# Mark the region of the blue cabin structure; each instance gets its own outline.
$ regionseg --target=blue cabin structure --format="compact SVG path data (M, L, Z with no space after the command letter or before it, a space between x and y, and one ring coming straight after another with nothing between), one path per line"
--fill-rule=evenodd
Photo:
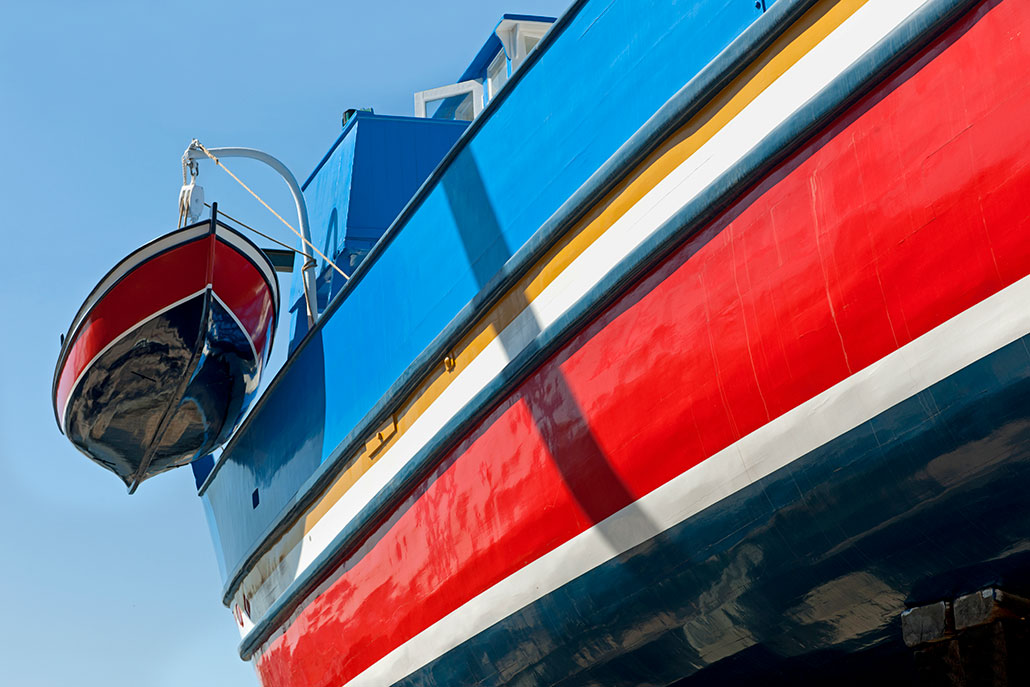
M397 215L468 126L466 121L377 115L369 111L348 110L342 133L302 186L308 206L313 243L348 275L352 274ZM290 297L291 327L290 354L308 330L302 281L295 279ZM346 282L346 278L319 259L317 278L318 310L323 311ZM299 275L305 256L296 254L294 272Z
M498 95L505 84L524 62L555 21L553 17L519 14L504 14L472 61L455 84L422 91L415 94L415 116L472 121L479 114L488 102Z

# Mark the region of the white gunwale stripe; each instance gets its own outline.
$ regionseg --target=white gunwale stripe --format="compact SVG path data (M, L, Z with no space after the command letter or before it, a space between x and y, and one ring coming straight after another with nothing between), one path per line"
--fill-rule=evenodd
M263 366L263 361L258 355L255 344L248 330L242 323L233 311L217 294L212 286L211 293L213 297L229 315L237 326L243 333L247 341L253 356L258 366L259 373Z
M254 568L259 571L266 560L282 557L271 572L260 581L251 570L233 599L242 606L242 596L249 598L254 619L259 617L331 542L336 535L469 400L492 380L543 329L552 324L600 281L620 260L649 237L678 210L698 195L855 61L924 4L926 0L870 0L781 75L699 149L650 190L548 285L451 383L433 403L325 514L289 552L274 545Z
M130 254L108 274L101 281L94 289L80 308L75 317L69 329L69 336L73 341L82 322L96 304L110 289L114 285L129 273L154 256L181 244L189 243L202 237L209 233L209 223L186 230L176 231L170 235L160 238Z
M248 258L264 277L269 284L273 294L273 302L279 304L279 288L278 281L275 271L270 266L268 257L255 245L238 232L216 223L216 237Z

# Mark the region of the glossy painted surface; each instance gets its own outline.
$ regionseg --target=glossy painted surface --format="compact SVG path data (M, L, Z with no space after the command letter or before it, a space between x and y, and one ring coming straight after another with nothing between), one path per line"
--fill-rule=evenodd
M683 3L620 1L586 3L493 110L409 216L393 227L395 237L347 288L345 295L331 306L317 336L302 347L274 385L223 456L222 464L205 492L219 535L223 569L233 570L301 486L323 462L334 457L338 447L385 392L514 252L664 103L760 15L751 4L728 0ZM325 386L324 411L313 414L290 413L270 423L272 408L304 403L313 386ZM290 436L288 443L304 447L297 453L272 452L266 447L285 442L274 434ZM257 488L263 494L259 508L252 509L250 495ZM634 40L625 44L625 26L635 26ZM554 108L554 102L578 103L576 107Z
M259 665L265 684L341 685L399 645L492 585L735 441L1020 279L1030 266L1025 199L1030 173L1019 155L1029 141L1025 71L1027 9L1012 1L985 10L855 109L601 318L503 404L373 536L262 656ZM632 647L619 637L634 636L654 617L645 612L627 626L587 613L576 621L597 623L613 658ZM507 639L522 652L510 660L527 669L541 657L532 636ZM1021 374L1025 359L1007 354L996 378ZM962 68L988 55L993 68L987 73ZM847 462L849 453L827 450L832 470ZM920 466L942 454L934 447L912 459ZM916 436L925 429L916 416L901 415ZM826 508L802 499L807 516L815 517ZM520 671L509 668L490 678L501 684ZM991 378L982 394L1007 394ZM599 593L623 590L610 575ZM972 431L988 435L999 430L988 421ZM457 678L452 666L432 679ZM542 622L545 628L564 621L560 616ZM932 571L911 569L903 580ZM728 596L747 590L729 585Z
M216 296L237 321L237 328L241 327L261 365L268 358L278 315L277 295L255 266L253 260L259 258L268 262L263 253L251 253L246 255L222 240L215 240L211 286ZM225 227L220 227L219 232L223 231ZM241 235L236 236L245 241Z
M137 268L120 280L87 314L77 331L70 335L72 342L60 373L56 390L56 404L60 425L64 426L65 406L73 385L85 369L105 347L150 315L184 299L197 294L206 287L209 244L206 239L198 239L152 258L142 269ZM152 284L166 284L167 288L153 289Z
M69 339L55 379L55 406L70 440L90 458L117 474L131 488L149 477L207 454L225 441L257 389L260 371L268 352L275 319L275 294L264 273L272 274L270 266L254 264L253 259L268 260L249 241L220 226L216 235L207 224L201 236L172 246L155 255L145 254L131 269L98 298ZM169 235L197 233L189 228Z
M503 396L641 274L654 267L676 242L701 229L713 205L731 201L762 175L755 170L770 170L779 159L802 144L813 121L830 123L843 100L876 85L883 68L870 64L832 89L836 97L823 105L809 103L825 84L891 31L918 3L909 1L871 8L862 0L813 4L807 1L778 4L670 101L531 239L490 281L490 288L460 313L352 433L337 458L321 468L227 580L224 601L252 609L238 620L247 636L246 655L292 611L294 601L309 592L295 587L285 594L285 585L316 577L349 535L376 520L372 505L408 488L406 479L420 479L439 453L448 449ZM873 61L899 64L902 41L890 50L875 51ZM848 20L857 10L868 16L855 29ZM609 195L605 179L627 179ZM721 86L735 75L739 78L724 93ZM260 624L249 633L246 615ZM674 122L683 122L676 134L667 133ZM381 428L388 425L393 434L381 439ZM651 156L648 141L661 148ZM703 107L711 101L723 107Z
M898 617L907 604L926 603L995 584L1025 592L1030 586L1030 557L1024 549L1030 527L1030 506L1024 496L1030 479L1030 340L1024 338L901 404L697 516L628 551L508 617L397 684L405 686L573 684L631 687L668 684L689 675L686 686L756 683L767 685L820 685L919 684L909 650L902 643ZM282 684L321 684L300 679Z

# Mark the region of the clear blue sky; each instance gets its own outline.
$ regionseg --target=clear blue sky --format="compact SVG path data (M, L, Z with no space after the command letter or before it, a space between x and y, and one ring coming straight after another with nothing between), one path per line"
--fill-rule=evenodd
M461 73L504 11L560 15L568 0L454 0L444 3L387 1L149 3L145 2L6 2L0 27L0 192L3 251L0 340L0 580L0 681L7 685L104 686L256 685L253 670L236 657L238 638L231 615L220 603L221 586L204 517L187 468L147 482L130 498L119 480L78 454L56 429L49 395L60 336L90 289L117 260L141 244L176 227L181 152L194 136L209 146L255 146L280 157L303 180L338 135L344 108L372 106L380 113L411 114L413 91L450 83ZM207 194L233 215L275 232L287 231L208 163L199 178ZM283 183L251 162L232 165L279 209L292 211ZM274 359L282 361L284 337Z

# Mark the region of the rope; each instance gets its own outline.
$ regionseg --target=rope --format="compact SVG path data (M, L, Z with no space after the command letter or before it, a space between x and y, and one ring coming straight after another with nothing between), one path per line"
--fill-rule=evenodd
M331 260L309 241L305 239L301 233L288 222L271 207L247 185L212 154L198 141L195 138L191 146L195 146L217 165L223 169L228 174L296 235L301 239L302 243L310 248L328 264L348 281L350 277ZM309 265L305 264L305 268Z
M309 254L298 250L293 247L266 234L250 226L220 209L218 214L262 237L286 249L299 254L314 262L314 258ZM207 208L211 209L211 204L205 202L204 204Z
M189 210L188 196L185 191L186 187L196 178L197 172L197 163L189 159L188 151L183 154L181 162L182 168L183 187L180 191L179 202L179 215L178 228L184 227L188 218Z

